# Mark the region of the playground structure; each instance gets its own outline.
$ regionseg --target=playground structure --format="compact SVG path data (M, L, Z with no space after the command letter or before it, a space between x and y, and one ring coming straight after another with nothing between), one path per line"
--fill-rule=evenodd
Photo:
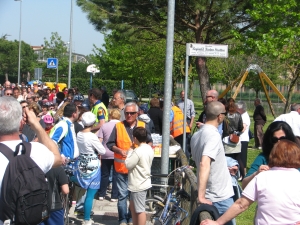
M283 103L287 103L285 98L273 83L260 67L259 65L255 64L250 64L244 73L239 75L232 83L228 85L228 86L219 96L219 98L223 98L227 93L230 90L236 85L239 80L240 80L239 84L238 85L233 96L231 97L234 99L236 98L239 92L241 87L245 81L248 75L250 70L254 70L257 71L259 78L261 83L270 108L271 112L275 119L275 113L265 84L264 81L268 82L267 83L278 96L281 100Z

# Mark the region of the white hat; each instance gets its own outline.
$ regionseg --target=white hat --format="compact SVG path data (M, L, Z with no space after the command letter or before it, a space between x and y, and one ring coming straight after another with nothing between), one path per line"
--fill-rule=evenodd
M84 113L83 113L82 117L82 121L83 125L87 127L91 126L95 123L96 119L96 116L91 112L86 112Z

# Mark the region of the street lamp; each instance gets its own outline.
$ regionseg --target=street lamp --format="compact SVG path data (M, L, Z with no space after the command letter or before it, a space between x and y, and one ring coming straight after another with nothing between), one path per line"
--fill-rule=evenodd
M22 0L13 0L15 1L19 1L20 3L20 22L19 37L19 49L18 64L18 86L20 83L20 74L21 58L21 32L22 22L21 24L22 20Z
M70 21L70 30L69 47L69 62L68 79L68 88L71 88L71 74L72 58L72 27L73 11L73 0L71 0L71 4Z

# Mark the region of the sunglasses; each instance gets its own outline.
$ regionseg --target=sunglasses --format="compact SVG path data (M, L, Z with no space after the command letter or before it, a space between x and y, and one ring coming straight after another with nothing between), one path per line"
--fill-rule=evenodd
M29 106L27 104L26 106L22 106L23 109L27 107L28 109Z
M274 144L278 142L279 140L283 140L287 138L284 136L283 136L278 138L276 137L272 137L272 143L274 143Z
M128 115L126 116L130 115L134 115L138 112L125 112L125 115Z
M227 114L227 112L221 112L223 113L219 113L226 116Z
M14 94L10 93L6 93L6 96L12 96Z

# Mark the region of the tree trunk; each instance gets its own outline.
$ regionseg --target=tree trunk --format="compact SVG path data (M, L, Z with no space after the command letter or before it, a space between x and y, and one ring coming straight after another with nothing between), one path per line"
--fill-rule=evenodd
M300 64L298 64L293 77L294 78L291 82L289 86L287 98L286 105L285 103L284 112L282 113L287 113L288 109L289 111L289 106L290 106L293 93L299 77L300 75Z
M197 57L195 61L197 71L199 78L199 82L201 94L202 99L203 103L205 102L206 92L211 89L209 79L209 75L208 70L206 64L206 58L204 57Z
M191 80L189 80L189 91L188 98L192 100L193 100L193 95L194 83L195 79L194 76L191 76Z

